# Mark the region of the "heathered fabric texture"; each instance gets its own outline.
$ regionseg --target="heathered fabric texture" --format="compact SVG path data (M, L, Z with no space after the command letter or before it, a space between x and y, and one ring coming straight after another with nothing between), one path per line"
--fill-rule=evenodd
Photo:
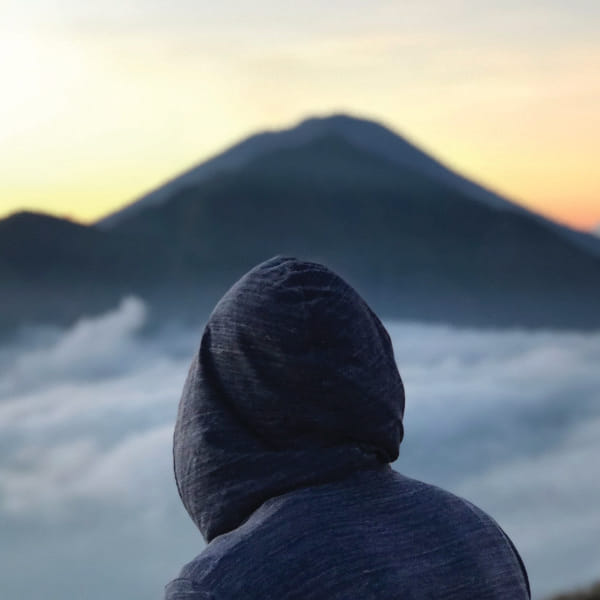
M258 600L491 599L521 600L529 597L526 572L511 542L493 520L471 504L436 487L404 477L391 469L403 437L404 389L395 362L391 341L382 323L352 287L323 265L278 255L252 269L225 294L211 314L186 380L175 425L173 453L176 482L183 504L209 544L166 588L166 599Z

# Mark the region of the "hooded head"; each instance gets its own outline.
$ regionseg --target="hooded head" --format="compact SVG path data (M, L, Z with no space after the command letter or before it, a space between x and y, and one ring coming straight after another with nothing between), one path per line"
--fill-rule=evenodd
M194 356L180 401L174 435L174 469L179 493L187 510L207 541L242 524L266 499L303 487L340 480L357 470L376 467L396 460L403 435L404 389L395 362L390 337L377 316L350 285L323 265L278 255L254 267L229 289L213 310L204 329L198 353Z

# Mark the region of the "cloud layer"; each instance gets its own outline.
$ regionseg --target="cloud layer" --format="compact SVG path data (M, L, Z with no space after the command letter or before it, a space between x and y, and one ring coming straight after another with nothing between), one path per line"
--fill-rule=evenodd
M67 331L37 332L9 348L0 348L0 576L8 596L23 598L84 597L94 600L108 597L161 598L163 585L203 548L201 539L179 502L172 475L171 439L178 398L201 331L170 331L149 339L139 334L147 312L139 299L127 298L117 309L96 319L83 320ZM536 596L588 582L600 573L600 484L595 476L600 450L600 334L466 330L410 323L387 323L407 393L406 436L395 468L409 475L442 485L482 506L500 522L517 544L529 569Z

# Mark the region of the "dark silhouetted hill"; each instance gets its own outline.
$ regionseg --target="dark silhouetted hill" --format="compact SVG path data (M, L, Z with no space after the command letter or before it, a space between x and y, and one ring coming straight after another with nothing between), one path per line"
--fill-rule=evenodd
M136 292L145 293L155 282L155 275L161 272L154 265L155 259L148 260L147 248L115 233L106 233L96 229L46 215L28 212L20 212L0 221L0 295L2 310L0 314L0 332L10 330L19 325L30 323L45 323L66 324L83 315L99 313L116 304L123 295Z
M571 593L566 593L555 596L550 600L600 600L600 583L599 583L589 588Z
M110 228L124 218L144 208L162 203L184 188L196 186L216 173L236 170L262 155L300 146L320 137L331 135L341 138L357 148L386 160L405 169L409 169L445 185L467 197L499 209L515 211L534 218L586 249L600 256L600 241L592 235L568 228L545 218L456 173L396 133L376 122L342 114L309 118L292 128L255 134L214 157L181 174L122 209L100 220L97 224L103 228Z

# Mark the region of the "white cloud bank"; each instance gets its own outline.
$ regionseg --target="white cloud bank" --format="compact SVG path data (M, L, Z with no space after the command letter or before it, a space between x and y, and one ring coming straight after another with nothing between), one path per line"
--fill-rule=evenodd
M65 332L40 337L0 351L0 526L0 577L10 598L84 597L94 600L108 597L161 598L163 585L202 548L201 539L179 502L172 475L171 438L178 397L201 331L149 338L138 335L147 311L140 301L130 297L114 311L95 319L83 320ZM600 481L596 475L600 446L600 334L462 330L441 326L390 322L389 327L407 394L406 436L396 468L412 476L442 485L488 509L514 539L528 566L536 596L585 583L600 574Z

